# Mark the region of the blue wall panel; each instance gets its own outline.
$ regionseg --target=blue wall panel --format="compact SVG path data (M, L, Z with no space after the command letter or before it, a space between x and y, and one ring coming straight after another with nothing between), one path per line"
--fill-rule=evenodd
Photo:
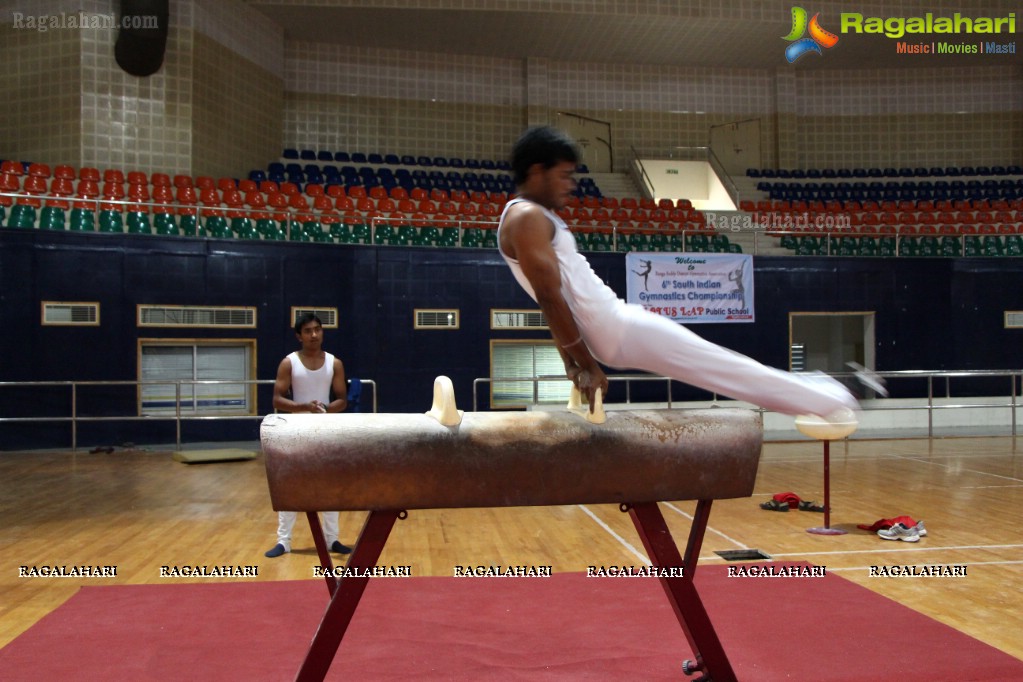
M343 359L349 375L376 380L381 411L420 412L430 407L433 377L444 373L452 378L461 407L470 409L473 379L489 374L489 341L493 338L548 338L545 332L492 332L489 325L491 308L534 308L494 250L344 246L59 233L0 230L0 381L61 380L136 380L138 338L255 338L259 379L272 379L280 359L297 346L289 321L290 306L337 307L340 328L327 331L326 348ZM878 369L1019 369L1023 331L1003 329L1002 311L1023 309L1023 259L906 259L755 257L756 324L694 325L700 335L775 366L787 367L789 312L876 310ZM258 326L256 330L138 329L136 304L256 306ZM173 425L106 423L83 426L80 446L101 442L173 442ZM39 317L42 300L100 302L100 327L41 327ZM69 445L68 429L52 426L0 424L0 449ZM66 391L43 391L41 404L26 405L10 388L0 390L0 417L67 413ZM220 421L187 424L186 439L230 440L255 438L258 422ZM94 414L130 414L135 404L121 392L88 389L79 409ZM462 326L456 331L413 330L415 308L458 308ZM624 296L624 255L590 254L593 270ZM634 388L633 398L663 399L662 387ZM706 395L677 383L675 399L702 398ZM271 411L269 388L259 391L259 410Z

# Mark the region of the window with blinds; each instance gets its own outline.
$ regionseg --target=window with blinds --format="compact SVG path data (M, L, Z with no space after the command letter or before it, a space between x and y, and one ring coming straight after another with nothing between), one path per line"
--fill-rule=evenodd
M491 340L491 406L499 408L520 408L530 404L567 403L571 386L565 375L564 364L553 341L545 341Z
M223 342L140 340L140 386L139 395L140 415L163 415L175 413L179 402L182 415L255 414L255 384L237 383L254 379L254 341ZM214 381L218 383L194 383L201 381Z

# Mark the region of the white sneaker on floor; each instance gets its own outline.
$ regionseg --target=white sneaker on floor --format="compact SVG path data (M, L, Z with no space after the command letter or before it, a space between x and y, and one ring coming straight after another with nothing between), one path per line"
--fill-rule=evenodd
M916 526L910 528L901 523L897 523L888 529L879 529L876 534L883 539L887 540L911 542L918 542L921 538Z

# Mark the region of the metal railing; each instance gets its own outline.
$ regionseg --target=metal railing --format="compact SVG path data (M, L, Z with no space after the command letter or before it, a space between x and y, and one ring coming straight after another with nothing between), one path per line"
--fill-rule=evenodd
M0 382L0 389L7 388L20 389L66 387L70 390L70 414L62 416L18 417L0 416L0 423L71 423L71 450L77 451L79 424L94 422L175 421L175 446L180 449L182 423L188 421L245 420L263 419L265 415L253 404L253 411L233 414L203 413L198 410L182 409L182 403L197 401L193 396L182 401L182 386L215 385L248 386L273 385L275 380L156 380L150 381L116 380L112 381L54 381ZM79 414L79 387L111 387L130 386L135 388L137 394L143 386L171 386L175 388L174 413L159 411L146 414L93 416ZM372 396L372 411L377 412L378 402L375 380L360 379L364 387L370 385Z
M927 437L934 437L934 412L940 410L969 409L1010 409L1011 436L1017 436L1017 409L1023 406L1019 403L1020 388L1023 377L1023 370L959 370L951 371L903 370L876 373L887 381L926 380L926 396L915 396L919 398L926 397L926 405L897 404L880 398L871 402L869 406L864 408L865 412L927 410ZM964 378L1003 378L1009 381L1007 401L1003 402L971 402L966 398L954 403L935 404L938 399L952 399L952 380ZM479 406L479 386L486 384L513 382L533 382L533 405L556 404L554 400L543 404L539 399L539 383L551 381L568 381L562 376L540 376L521 378L476 378L473 383L473 411L477 411ZM672 379L649 375L608 375L609 382L626 382L626 404L632 404L630 382L666 382L667 408L672 409ZM839 379L855 377L854 373L829 373ZM717 401L719 396L715 393L709 393L711 401ZM936 385L943 390L943 394L935 391Z
M539 398L539 386L541 382L567 382L566 377L559 375L545 375L540 377L497 378L484 377L475 379L473 383L473 396L472 411L478 411L479 399L479 387L484 384L511 383L533 383L532 395L533 399L532 404L537 405L542 404ZM661 377L650 375L608 375L608 379L610 383L625 382L626 403L632 403L632 393L631 386L632 382L657 382L666 384L666 402L669 410L672 406L673 399L672 392L672 380L666 377Z

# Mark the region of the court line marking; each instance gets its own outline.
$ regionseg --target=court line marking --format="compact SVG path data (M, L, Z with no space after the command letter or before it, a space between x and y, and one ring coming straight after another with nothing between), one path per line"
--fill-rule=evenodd
M581 509L597 523L601 527L622 545L628 551L638 558L647 566L651 565L649 558L640 552L630 543L618 534L592 512L589 508L581 504L577 506Z
M708 525L706 530L714 533L742 549L750 549L750 547ZM670 502L663 502L664 505L691 521L695 520L693 516L683 511Z
M1001 479L1019 483L1023 483L1023 479L987 472L970 469L960 469L956 468L956 473L960 473L965 472L979 475L995 477ZM900 459L927 464L944 468L947 470L952 468L950 465L924 460L914 456L905 456L894 455L892 456Z

